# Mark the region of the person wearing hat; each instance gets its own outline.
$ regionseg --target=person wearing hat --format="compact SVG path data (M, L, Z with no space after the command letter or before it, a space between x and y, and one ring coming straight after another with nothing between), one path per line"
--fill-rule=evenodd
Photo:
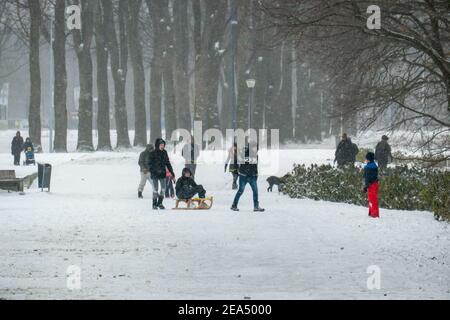
M165 149L166 143L163 139L158 138L155 143L155 150L150 154L149 159L149 166L153 187L153 209L155 210L159 209L164 210L163 202L165 194L166 188L166 169L171 173L172 180L175 180L175 175L171 164L169 158L167 151Z
M375 154L375 160L377 161L380 171L384 171L387 167L387 166L392 160L391 147L388 142L389 138L385 135L383 135L381 141L377 144Z
M375 155L372 151L366 154L366 164L364 168L364 175L365 183L364 192L366 192L368 196L369 210L369 216L373 218L379 218L378 194L379 190L378 169L377 165L375 162Z
M138 198L141 199L143 198L143 193L146 183L146 182L150 180L150 176L149 159L151 153L154 149L154 145L148 144L150 145L147 145L145 150L140 154L138 163L140 168L140 172L141 178L140 183L138 189Z
M336 161L339 168L348 167L354 166L355 160L356 162L356 157L359 151L357 145L353 143L350 137L345 133L344 133L341 140L336 149L334 164Z

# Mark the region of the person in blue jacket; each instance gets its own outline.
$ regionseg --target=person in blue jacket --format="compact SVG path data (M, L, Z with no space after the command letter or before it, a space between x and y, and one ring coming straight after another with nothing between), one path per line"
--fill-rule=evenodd
M379 209L378 200L379 188L378 171L378 167L375 161L375 155L372 151L366 154L366 164L364 168L364 175L365 183L364 192L366 192L368 196L369 210L369 216L373 218L379 218Z

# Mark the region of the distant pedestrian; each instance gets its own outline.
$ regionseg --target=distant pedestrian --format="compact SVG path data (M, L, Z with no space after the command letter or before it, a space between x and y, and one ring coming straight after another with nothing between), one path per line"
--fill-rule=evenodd
M170 171L172 181L176 178L166 150L166 143L162 138L158 138L155 143L155 150L150 154L149 161L149 165L151 177L153 185L153 210L161 209L161 210L165 209L163 202L167 185L166 184L166 170Z
M190 169L191 172L193 177L195 177L197 166L197 161L200 155L200 146L196 145L192 136L189 142L183 147L182 151L182 155L185 160L185 167Z
M375 160L377 161L380 171L384 171L387 167L390 162L392 162L392 152L391 147L388 142L389 138L385 135L383 135L381 141L377 144L375 154Z
M20 131L18 131L15 136L12 140L11 145L11 154L13 155L14 159L14 165L16 166L20 166L20 162L21 154L24 149L24 141L21 135Z
M150 176L149 158L152 151L154 151L154 146L150 144L148 145L147 145L145 150L140 154L138 163L140 168L140 177L141 175L140 183L138 189L138 198L142 199L143 197L143 193L145 186L148 180L149 181L151 185Z
M364 168L364 173L365 183L364 192L366 192L368 196L369 210L369 216L373 218L379 218L379 210L378 199L379 187L378 172L378 168L375 162L375 153L369 152L366 156L366 165Z
M243 158L239 159L239 188L232 205L231 210L235 211L239 211L238 206L239 201L244 192L246 185L249 184L252 190L253 194L253 203L255 212L263 212L266 210L259 206L258 191L257 183L258 177L257 147L256 145L248 145L244 151Z
M337 147L335 154L335 158L334 162L337 163L338 167L340 168L348 166L353 166L356 160L356 157L359 152L357 145L353 143L346 133L344 133L340 142Z
M227 172L227 168L228 168L233 177L233 182L232 187L233 191L238 189L238 185L237 183L239 175L238 152L237 143L234 143L232 147L229 149L227 158L225 164L225 172Z

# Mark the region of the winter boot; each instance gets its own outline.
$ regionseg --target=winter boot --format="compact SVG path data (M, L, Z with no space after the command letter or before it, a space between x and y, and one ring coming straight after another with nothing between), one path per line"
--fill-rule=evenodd
M157 198L153 198L153 210L158 210L158 200Z
M232 211L238 212L239 210L237 206L233 205L231 208Z
M138 197L139 199L143 199L143 195L141 191L138 192Z
M164 197L163 196L159 196L157 205L160 210L165 210L165 208L162 203L164 199Z
M261 208L258 206L257 205L254 209L254 212L265 212L265 209Z

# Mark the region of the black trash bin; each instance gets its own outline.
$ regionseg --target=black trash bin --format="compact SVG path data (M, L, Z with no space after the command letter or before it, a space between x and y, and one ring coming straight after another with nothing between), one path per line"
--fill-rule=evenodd
M38 187L42 189L42 192L44 188L48 189L50 192L51 175L52 170L52 166L49 164L38 164Z

